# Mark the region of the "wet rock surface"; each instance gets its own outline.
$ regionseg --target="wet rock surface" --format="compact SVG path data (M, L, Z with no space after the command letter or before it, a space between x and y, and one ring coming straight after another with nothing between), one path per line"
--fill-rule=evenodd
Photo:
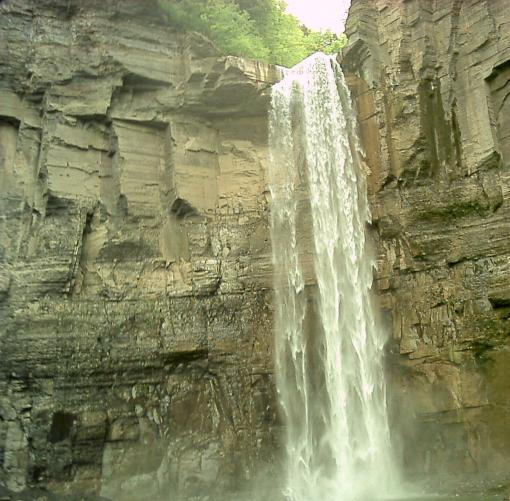
M507 474L510 461L510 414L508 406L510 372L510 157L509 152L510 12L506 0L388 1L353 0L347 27L350 42L342 57L358 105L362 138L371 175L370 192L378 255L377 286L391 340L388 356L395 429L400 430L406 471L422 475L464 474L485 476Z
M274 68L222 55L202 36L173 32L152 1L4 0L0 5L0 478L5 499L81 498L85 499L202 498L240 499L235 491L252 482L259 499L277 499L269 490L280 445L273 381L271 279L266 180L268 88L278 77ZM510 99L510 13L505 0L386 1L353 0L348 25L350 41L341 61L357 103L370 178L370 191L378 260L377 284L385 323L391 335L388 354L394 427L408 473L434 475L465 473L473 479L507 474L510 461L510 354L508 347L510 307ZM454 484L444 483L445 491L456 491Z
M12 493L43 485L59 495L99 495L119 500L207 494L234 491L249 480L252 470L273 460L276 424L272 375L272 344L270 294L271 275L264 167L266 160L266 115L269 85L277 78L275 68L222 55L200 35L175 33L165 22L155 2L7 1L0 4L0 200L0 352L0 480Z

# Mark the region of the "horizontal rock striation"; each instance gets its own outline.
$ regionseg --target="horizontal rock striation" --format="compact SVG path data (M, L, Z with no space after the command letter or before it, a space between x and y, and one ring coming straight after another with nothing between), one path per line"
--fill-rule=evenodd
M268 86L278 77L273 67L232 57L221 57L211 43L199 35L178 33L166 24L156 2L118 1L106 2L6 0L0 4L0 310L0 481L13 491L44 484L59 493L99 493L113 499L153 499L156 495L190 497L204 491L232 491L250 478L255 465L270 460L276 435L272 371L271 309L268 295L271 279L265 175Z
M266 181L268 87L279 77L273 67L222 55L200 35L178 33L169 26L155 1L5 0L0 3L0 471L0 480L11 492L41 486L61 494L100 495L115 499L221 497L244 486L262 467L272 467L279 442L273 382L271 280ZM377 284L386 325L392 334L388 352L393 418L408 473L507 473L510 456L510 347L510 12L504 0L353 0L347 28L350 40L342 61L357 104L370 178L370 193L378 260ZM310 298L314 282L310 240L301 250ZM299 231L306 235L311 219L307 196L303 191Z
M390 360L392 365L394 405L404 436L404 459L407 469L416 473L507 473L510 460L510 348L510 11L507 0L353 0L347 27L349 43L342 59L358 104L362 137L371 174L370 186L374 227L378 238L378 264L377 285L392 337Z

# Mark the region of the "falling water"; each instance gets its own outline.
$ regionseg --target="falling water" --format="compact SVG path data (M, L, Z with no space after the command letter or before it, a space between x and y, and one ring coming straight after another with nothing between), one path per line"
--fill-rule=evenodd
M286 494L293 501L330 501L373 500L387 494L393 474L383 369L384 335L376 325L370 299L373 265L366 246L365 226L370 219L366 191L365 174L361 163L354 115L350 102L349 92L339 65L329 56L315 54L287 72L283 80L273 87L270 120L270 150L271 228L275 271L276 349L278 389L286 423L287 469Z

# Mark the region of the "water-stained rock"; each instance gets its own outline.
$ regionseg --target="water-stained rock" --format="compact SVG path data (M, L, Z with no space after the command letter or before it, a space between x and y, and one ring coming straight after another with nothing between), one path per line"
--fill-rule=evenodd
M0 479L12 492L43 485L58 493L100 494L116 499L198 494L234 490L273 454L275 415L272 378L270 288L271 280L264 170L266 159L266 112L270 85L277 77L275 67L220 55L211 42L197 34L180 34L167 24L156 2L7 1L0 4L0 67L0 315Z
M347 26L349 44L342 57L358 107L362 140L371 172L370 193L378 253L377 285L391 338L389 363L393 380L391 394L395 410L394 429L402 431L405 462L410 472L425 473L507 474L510 457L510 413L501 398L508 395L510 322L507 293L510 276L510 175L508 106L510 46L510 12L506 0L385 1L353 0Z

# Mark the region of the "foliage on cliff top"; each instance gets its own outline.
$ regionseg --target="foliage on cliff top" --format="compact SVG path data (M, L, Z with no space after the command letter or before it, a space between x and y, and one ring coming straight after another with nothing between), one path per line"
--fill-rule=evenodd
M285 3L281 0L159 0L160 7L167 13L170 23L183 30L200 32L208 37L225 53L246 57L289 67L294 65L312 53L319 51L332 54L339 51L345 44L346 39L344 35L338 36L330 31L320 32L309 30L300 24L297 18L285 12Z

